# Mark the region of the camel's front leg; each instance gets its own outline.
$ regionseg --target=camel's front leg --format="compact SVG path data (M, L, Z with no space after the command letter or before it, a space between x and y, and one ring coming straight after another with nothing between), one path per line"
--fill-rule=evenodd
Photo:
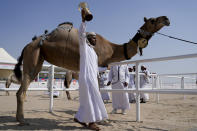
M24 78L21 84L21 86L16 95L17 97L17 105L16 120L21 124L18 124L22 126L25 125L29 125L29 123L25 122L24 117L24 112L23 108L26 92L28 87L30 83L30 81L31 80L27 79L28 78L24 76Z
M69 100L71 100L71 97L69 91L66 91L68 101Z

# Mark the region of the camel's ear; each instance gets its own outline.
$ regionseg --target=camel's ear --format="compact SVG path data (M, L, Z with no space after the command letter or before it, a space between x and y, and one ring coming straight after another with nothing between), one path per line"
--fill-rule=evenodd
M147 18L145 16L144 18L144 22L147 22Z

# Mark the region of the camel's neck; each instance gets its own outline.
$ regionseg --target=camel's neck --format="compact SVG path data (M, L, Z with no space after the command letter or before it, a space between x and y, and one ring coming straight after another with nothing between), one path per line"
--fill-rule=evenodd
M126 60L125 55L128 54L126 55L130 58L136 54L137 52L137 44L133 41L132 40L127 43L121 45L119 44L114 44L114 43L112 44L113 52L112 57L110 57L107 61L107 65L114 62L119 62L125 60Z
M128 43L125 43L121 45L115 44L114 47L114 52L111 59L108 62L108 63L117 62L130 59L131 58L137 54L138 47L138 43L137 45L139 39L142 38L143 38L145 37L143 36L138 32ZM145 40L146 38L148 42L152 36L153 35L147 35L145 38Z
M137 53L138 47L139 49L140 55L142 55L143 50L141 50L147 46L145 46L142 48L139 47L138 42L138 41L142 39L142 38L147 40L147 45L148 43L148 42L151 38L153 34L152 34L148 32L143 31L145 30L141 30L139 31L138 31L134 37L129 42L124 44L123 47L124 45L124 49L125 59L128 60L132 58L130 57L132 57ZM133 49L134 47L135 49L135 54L132 52L134 52Z
M140 38L144 38L148 41L151 39L152 35L153 34L147 34L150 32L145 32L144 30L140 30L140 32L139 30L131 40L135 42L136 44ZM142 36L142 34L143 34L143 35Z

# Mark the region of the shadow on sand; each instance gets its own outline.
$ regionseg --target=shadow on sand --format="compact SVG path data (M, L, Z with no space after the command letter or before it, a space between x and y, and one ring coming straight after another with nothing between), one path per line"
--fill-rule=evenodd
M69 126L63 126L65 122L66 123L73 123L75 122L71 119L67 119L63 121L59 121L50 119L42 118L26 118L26 121L31 124L30 125L22 126L17 125L19 124L16 120L16 118L12 116L0 116L0 130L53 130L57 129L62 130L86 130L88 129L83 127Z

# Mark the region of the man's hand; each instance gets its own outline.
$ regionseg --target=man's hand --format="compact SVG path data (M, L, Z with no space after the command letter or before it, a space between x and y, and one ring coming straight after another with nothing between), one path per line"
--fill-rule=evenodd
M126 88L128 85L128 84L129 83L125 82L123 83Z
M107 84L108 87L111 83L111 82L110 80Z
M85 22L85 10L83 8L81 11L82 22Z

